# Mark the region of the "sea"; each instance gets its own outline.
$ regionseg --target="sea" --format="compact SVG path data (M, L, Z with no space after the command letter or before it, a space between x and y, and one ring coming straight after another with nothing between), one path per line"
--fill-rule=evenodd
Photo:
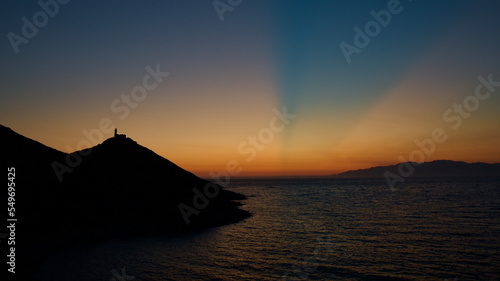
M75 245L51 255L44 264L32 272L32 276L41 281L96 280L116 281L205 280L500 280L500 178L409 179L392 191L383 179L284 178L278 179L233 179L227 189L249 196L242 208L251 212L253 216L237 223L189 233L170 235L156 235Z

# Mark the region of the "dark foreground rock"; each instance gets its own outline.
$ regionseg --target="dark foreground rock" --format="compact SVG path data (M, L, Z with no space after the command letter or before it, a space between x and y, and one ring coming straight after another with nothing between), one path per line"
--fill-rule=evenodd
M16 224L16 262L22 266L31 266L40 262L48 254L63 247L77 243L153 233L167 233L187 231L237 222L250 216L249 212L239 209L240 201L247 198L243 195L235 193L200 178L124 136L111 138L92 148L68 154L56 150L20 135L10 129L0 125L0 136L3 141L1 162L7 177L7 167L15 167L15 215L18 220ZM2 192L3 202L7 202L7 192ZM6 247L7 243L2 243L1 247Z

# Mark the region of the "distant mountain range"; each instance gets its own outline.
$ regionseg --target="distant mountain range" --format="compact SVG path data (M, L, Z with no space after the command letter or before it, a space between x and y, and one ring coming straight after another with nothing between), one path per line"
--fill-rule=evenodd
M411 177L500 177L500 163L491 164L479 162L475 163L468 163L460 161L440 160L429 162L425 162L420 164L413 162L407 162L386 166L380 166L364 169L352 170L333 175L331 177L342 178L383 178L387 171L395 175L399 175L398 166L402 169L409 167L413 167L414 171L411 175Z
M18 249L24 252L18 255L20 260L32 265L52 250L74 243L157 232L168 233L232 223L248 217L250 213L239 208L240 204L238 200L244 200L246 196L226 190L222 187L202 179L187 171L123 135L117 135L92 148L67 154L25 137L0 124L1 152L1 161L6 179L8 167L15 167L15 216L18 220L16 227L16 233L19 244ZM0 196L7 203L7 189Z

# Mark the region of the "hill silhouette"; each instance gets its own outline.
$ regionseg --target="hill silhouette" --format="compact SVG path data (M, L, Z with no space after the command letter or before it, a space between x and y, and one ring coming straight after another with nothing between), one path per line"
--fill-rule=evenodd
M414 173L410 176L415 178L420 177L500 177L500 163L491 164L479 162L475 163L468 163L460 161L442 160L436 160L436 161L420 163L420 164L413 162L404 162L414 167ZM364 169L346 171L331 176L341 178L383 178L386 171L388 171L398 176L398 166L405 163L401 163L396 165L380 166Z
M111 138L92 148L67 154L56 150L18 134L9 128L0 125L0 138L4 141L1 150L3 167L15 167L16 201L16 233L20 252L19 259L26 264L32 264L40 261L48 253L63 246L81 242L159 232L169 233L233 223L250 216L248 212L238 208L245 196L224 189L220 185L211 184L211 190L218 190L217 195L200 199L193 189L204 195L204 188L209 182L196 176L130 139L123 136ZM197 212L189 214L189 223L178 207L182 204L191 207ZM64 167L59 173L55 173L54 167ZM195 203L204 204L203 208L196 208ZM2 198L6 198L6 192L2 192Z

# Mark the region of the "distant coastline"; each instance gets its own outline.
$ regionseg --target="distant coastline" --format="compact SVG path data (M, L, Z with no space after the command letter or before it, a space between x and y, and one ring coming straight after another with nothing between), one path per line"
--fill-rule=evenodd
M461 161L441 160L437 160L430 162L419 163L411 162L405 162L393 165L383 166L378 166L365 169L351 170L329 176L333 178L384 178L385 173L389 172L393 174L398 174L399 167L403 165L411 165L414 169L414 173L409 177L416 178L429 178L452 177L500 177L500 163L492 163L494 164L480 162L470 163Z

